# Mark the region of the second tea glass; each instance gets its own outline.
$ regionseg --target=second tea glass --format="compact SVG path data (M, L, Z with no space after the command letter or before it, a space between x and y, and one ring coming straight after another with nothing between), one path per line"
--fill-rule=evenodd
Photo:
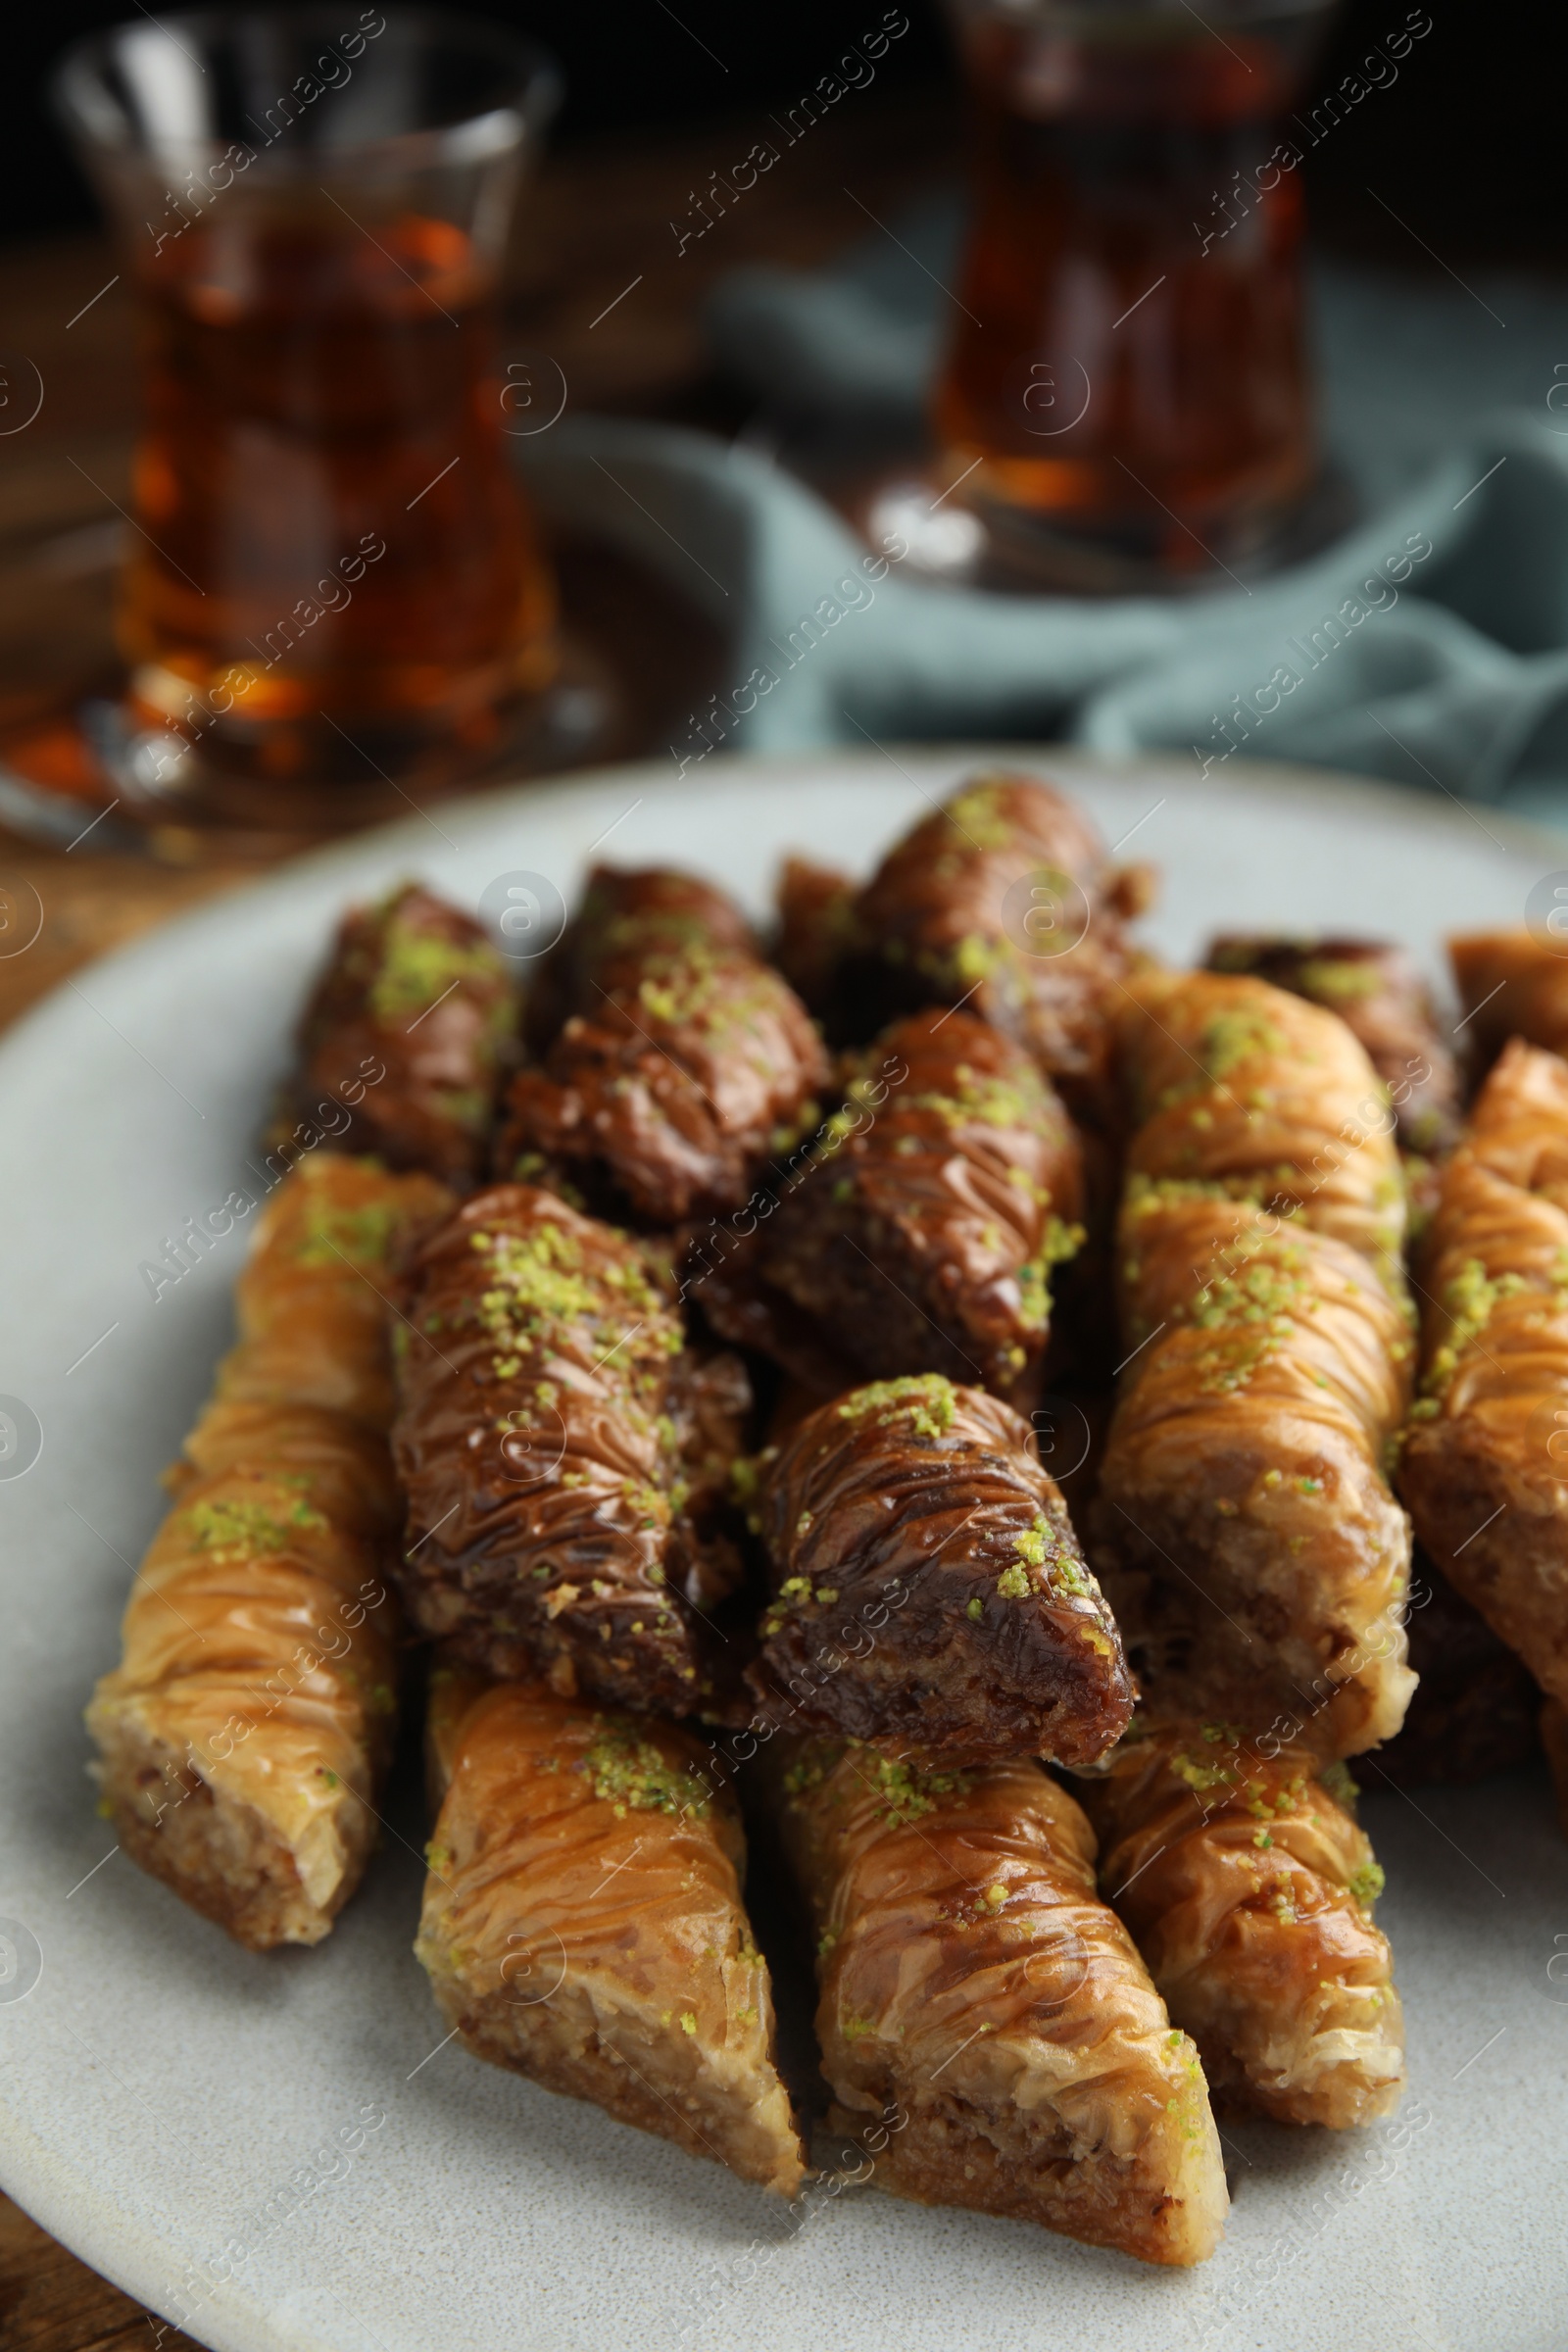
M972 216L934 413L950 479L968 472L967 499L1014 537L1029 522L1181 572L1266 538L1309 489L1317 466L1304 315L1300 157L1310 138L1282 120L1333 0L1209 0L1201 14L1173 0L953 0L972 109Z

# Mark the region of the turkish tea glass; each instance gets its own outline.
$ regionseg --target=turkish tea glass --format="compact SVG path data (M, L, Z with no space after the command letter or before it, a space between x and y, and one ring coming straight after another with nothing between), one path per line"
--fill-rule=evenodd
M138 306L143 416L133 469L133 531L117 612L132 710L171 746L160 766L250 785L249 813L277 793L416 770L432 751L479 756L495 741L507 706L545 687L556 665L554 590L508 457L508 391L496 361L499 285L520 174L558 100L558 76L543 54L499 28L442 13L363 8L151 17L84 40L66 56L56 95L113 222Z
M1004 528L1029 521L1180 572L1265 537L1307 492L1317 466L1304 314L1300 159L1311 138L1285 121L1332 0L951 0L970 98L972 213L934 417L950 479L969 471L965 497Z

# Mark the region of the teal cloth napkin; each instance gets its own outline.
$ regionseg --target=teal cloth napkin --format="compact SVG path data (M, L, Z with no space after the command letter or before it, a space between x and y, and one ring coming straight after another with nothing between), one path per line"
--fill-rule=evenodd
M691 595L727 632L730 680L670 743L672 767L687 773L714 749L784 751L893 737L1049 737L1123 754L1157 747L1191 752L1196 775L1237 757L1300 760L1460 794L1568 824L1568 296L1520 280L1477 279L1446 290L1346 270L1322 270L1313 287L1327 445L1358 493L1364 519L1330 549L1269 581L1181 600L1016 597L926 585L865 548L827 506L760 451L678 428L580 417L518 446L536 497L547 510L610 537ZM932 279L952 269L956 208L935 202L885 238L853 250L831 273L740 272L720 289L709 320L716 355L771 406L906 431L936 360L944 297Z

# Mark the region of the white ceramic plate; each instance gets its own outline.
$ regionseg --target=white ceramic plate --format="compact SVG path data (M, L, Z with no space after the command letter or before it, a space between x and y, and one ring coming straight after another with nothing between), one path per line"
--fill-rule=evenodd
M448 2047L412 1951L424 1829L411 1791L359 1897L320 1949L250 1957L114 1852L87 1781L81 1704L113 1658L127 1578L163 1508L156 1476L191 1421L227 1336L237 1235L154 1303L137 1265L238 1183L307 979L342 905L414 870L468 905L501 873L530 868L572 896L594 843L621 861L683 861L733 887L760 912L779 854L794 846L858 868L976 761L962 749L777 761L715 761L682 784L653 765L447 808L302 863L101 963L33 1013L0 1048L0 1388L37 1415L43 1450L26 1474L0 1479L0 2181L54 2233L148 2306L223 2352L655 2352L667 2346L1014 2352L1051 2343L1124 2352L1548 2352L1568 2331L1568 1861L1543 1778L1366 1798L1409 2024L1411 2087L1403 2118L1362 2135L1226 2127L1235 2206L1223 2251L1197 2275L1160 2274L1013 2223L902 2204L861 2188L788 2212L721 2172ZM1438 970L1448 928L1520 918L1529 890L1568 848L1444 801L1299 771L1257 769L1199 785L1176 760L1112 770L1047 753L1037 762L1080 789L1110 839L1164 869L1156 946L1188 957L1219 924L1396 934Z

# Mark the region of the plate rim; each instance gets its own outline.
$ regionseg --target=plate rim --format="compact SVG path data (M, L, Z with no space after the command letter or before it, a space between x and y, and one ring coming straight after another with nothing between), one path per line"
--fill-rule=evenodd
M551 809L622 779L662 795L696 790L718 798L728 786L809 769L860 767L875 775L878 757L918 786L900 760L939 768L975 761L1048 767L1054 760L1078 770L1135 779L1140 772L1166 773L1183 757L1178 751L1112 754L1067 743L957 738L808 750L718 755L703 776L671 775L653 758L494 787L431 805L469 837L483 831L485 817L540 805ZM226 889L74 968L0 1034L0 1084L15 1057L30 1049L62 1013L75 973L113 976L158 962L167 943L190 940L236 911L287 894L302 879L315 882L423 841L416 828L435 821L423 809L286 858L264 874ZM1449 794L1446 805L1425 788L1303 763L1243 760L1223 778L1203 774L1193 781L1239 796L1260 793L1361 812L1370 802L1387 815L1403 814L1417 830L1453 837L1462 821L1478 824L1504 850L1537 857L1559 854L1568 872L1568 833ZM1497 840L1481 808L1513 840Z

